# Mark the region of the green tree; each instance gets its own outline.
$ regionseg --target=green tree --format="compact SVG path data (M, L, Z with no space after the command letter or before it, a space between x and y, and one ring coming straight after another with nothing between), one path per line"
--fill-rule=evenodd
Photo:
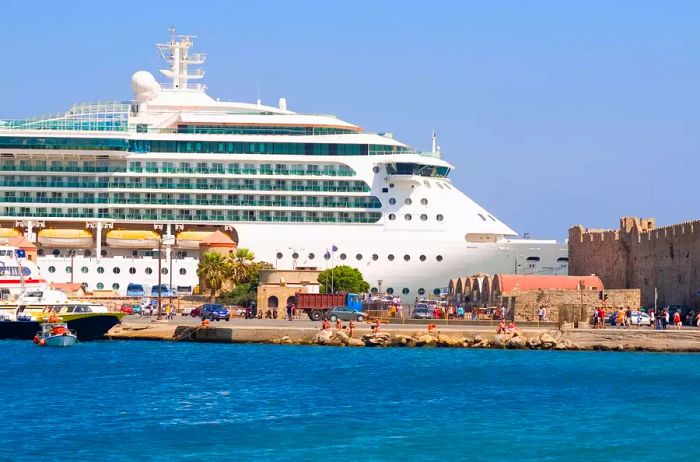
M245 248L237 248L236 252L229 255L228 260L231 269L231 273L230 275L234 286L243 283L249 282L255 266L255 256L253 252Z
M221 288L226 281L230 279L231 275L231 266L225 257L218 253L212 252L208 252L203 254L199 262L197 270L197 274L202 280L210 292L210 298L212 302L215 300L216 294Z
M229 291L220 293L217 299L218 303L226 304L241 305L246 306L251 302L256 300L256 290L253 288L251 283L241 283Z
M342 265L320 272L318 279L321 286L321 292L330 292L332 287L332 291L345 291L353 293L369 292L369 284L363 278L363 274L357 269L346 265Z

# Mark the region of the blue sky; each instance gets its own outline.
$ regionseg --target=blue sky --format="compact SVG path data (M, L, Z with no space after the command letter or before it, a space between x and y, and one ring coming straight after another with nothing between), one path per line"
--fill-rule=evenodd
M273 104L283 95L292 111L332 113L372 131L392 131L401 141L429 150L431 130L436 129L445 159L455 165L451 180L463 191L522 234L563 239L570 224L615 228L621 215L654 216L661 225L700 217L697 175L700 170L700 107L698 93L700 82L700 6L697 2L607 1L465 1L461 2L359 1L167 1L69 2L4 0L0 20L5 44L0 82L0 117L11 118L62 111L75 102L131 98L130 75L138 69L153 71L161 64L153 43L167 39L167 27L173 23L179 32L199 35L195 48L208 54L206 82L213 97L254 102L260 87L264 103Z

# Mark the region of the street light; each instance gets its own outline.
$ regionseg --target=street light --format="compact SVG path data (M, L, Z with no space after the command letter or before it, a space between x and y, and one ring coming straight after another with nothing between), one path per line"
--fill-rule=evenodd
M158 294L157 303L158 309L157 320L162 320L162 254L162 249L163 245L170 246L174 244L174 240L172 236L164 237L160 236L158 240ZM172 256L171 254L170 262L172 267ZM170 286L170 290L172 290L172 286ZM172 280L172 274L171 276L171 282Z

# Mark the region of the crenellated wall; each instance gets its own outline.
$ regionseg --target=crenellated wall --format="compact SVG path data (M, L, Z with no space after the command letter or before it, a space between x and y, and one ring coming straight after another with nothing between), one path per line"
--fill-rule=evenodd
M579 225L569 229L569 270L571 274L597 274L608 288L641 288L642 303L651 307L654 303L654 289L658 289L658 305L683 305L700 306L700 298L697 294L700 289L700 221L685 222L666 227L656 228L655 220L632 217L622 217L619 230L587 229Z

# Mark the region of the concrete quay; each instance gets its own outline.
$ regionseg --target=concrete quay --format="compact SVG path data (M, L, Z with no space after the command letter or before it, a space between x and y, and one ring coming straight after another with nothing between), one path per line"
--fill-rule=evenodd
M356 328L352 340L345 331L337 332L333 329L322 332L319 323L308 321L262 320L248 320L238 319L227 322L217 322L203 328L197 319L180 318L170 321L155 321L134 317L128 317L108 333L108 338L126 340L186 341L216 343L254 343L345 346L396 346L531 349L620 351L689 352L700 352L700 329L694 328L660 331L647 328L634 329L619 329L559 328L555 325L519 328L516 334L497 335L493 326L483 325L441 325L429 332L427 325L403 324L384 324L378 334L371 334L370 324L361 324Z

